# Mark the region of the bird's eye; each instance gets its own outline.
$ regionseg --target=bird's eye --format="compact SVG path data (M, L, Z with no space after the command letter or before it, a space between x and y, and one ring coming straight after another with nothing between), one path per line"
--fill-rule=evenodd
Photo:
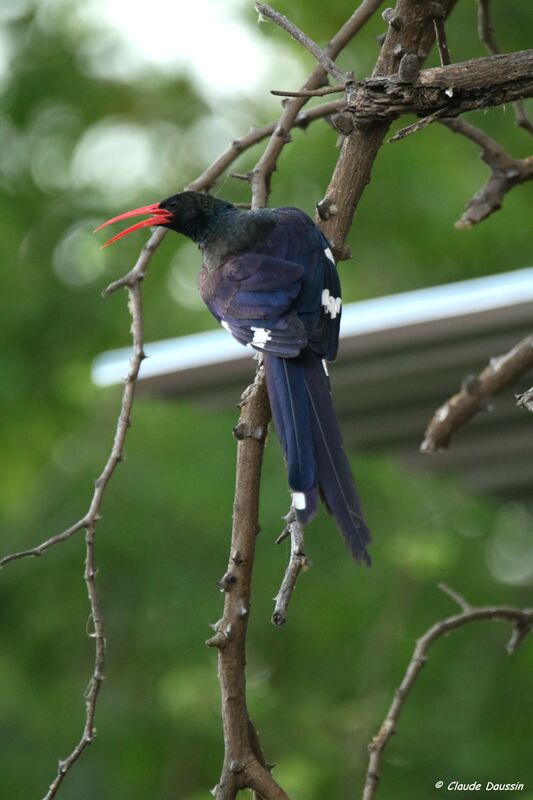
M169 209L175 209L177 205L177 200L175 199L170 199L166 204Z

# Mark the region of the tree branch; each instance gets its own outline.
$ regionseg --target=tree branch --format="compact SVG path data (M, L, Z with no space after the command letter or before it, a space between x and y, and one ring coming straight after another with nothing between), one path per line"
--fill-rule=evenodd
M255 6L262 18L269 19L283 29L298 43L311 53L326 73L330 74L338 81L345 83L347 77L345 73L340 70L332 59L311 39L284 15L276 11L267 4L256 2Z
M266 125L252 129L249 134L243 136L233 141L229 147L197 178L185 188L192 191L209 191L214 185L223 172L242 154L253 146L266 138L274 135L278 129L278 122L274 121ZM305 129L312 122L321 118L328 117L344 106L344 100L337 100L318 105L307 111L297 113L294 117L288 130L295 128ZM243 179L250 180L250 175L244 175Z
M506 648L509 653L513 653L531 631L533 627L533 610L499 606L476 608L470 606L459 594L443 584L439 587L459 604L462 610L460 614L447 618L433 625L417 642L404 676L380 729L369 745L370 756L363 796L363 800L374 800L380 776L379 772L382 755L392 735L396 732L398 722L404 705L427 659L429 650L436 640L452 631L472 622L484 620L501 620L512 627L512 635Z
M415 82L407 83L389 74L368 79L355 84L347 90L347 109L352 110L356 124L363 125L384 120L391 121L401 115L411 113L423 117L439 112L447 117L454 117L467 111L498 105L520 98L533 97L533 49L512 53L485 57L425 70L420 72Z
M495 36L495 32L490 19L490 0L477 0L478 10L478 33L480 40L485 46L488 52L494 55L500 52ZM523 103L520 99L512 103L517 125L533 136L533 125L527 116Z
M319 225L329 240L336 259L349 257L349 252L345 247L345 240L351 226L356 207L370 178L372 166L390 124L390 117L367 120L367 124L356 126L352 134L345 136L332 178L324 198L317 206ZM418 56L420 61L425 57L434 39L433 21L426 0L399 0L393 15L388 15L389 28L373 73L373 78L380 80L382 76L389 76L385 80L390 82L390 76L396 73L403 57L409 54ZM456 0L441 0L444 19L454 7ZM352 97L357 93L358 87L354 86ZM349 103L351 93L349 89L347 93Z
M433 21L437 46L441 63L441 66L450 65L450 55L447 40L443 16L442 8L439 3L433 3Z
M517 396L517 405L524 408L529 411L533 413L533 386L527 391Z
M307 101L307 97L298 97L286 103L272 135L261 157L254 168L250 178L253 208L258 208L266 205L270 191L270 185L271 177L276 168L277 161L286 143L286 135L293 125L298 113ZM326 47L323 52L333 60L356 35L381 4L382 0L362 0L359 6ZM326 79L326 73L322 66L318 65L311 74L303 86L302 91L313 90L322 87Z
M278 539L277 544L289 536L291 544L289 560L279 591L275 598L275 607L272 617L272 622L279 627L284 624L287 618L288 608L300 572L310 568L311 562L306 556L304 548L304 532L303 527L297 520L295 511L292 507L287 516L287 526Z
M514 384L533 367L533 335L529 335L515 346L512 350L501 356L493 358L485 369L477 376L468 376L459 392L446 401L435 413L427 428L424 439L420 447L422 453L431 453L447 448L454 433L480 411L486 409L492 397L503 389Z
M108 294L124 286L128 291L128 305L132 320L133 353L128 374L125 379L120 411L116 426L114 440L107 462L95 483L95 487L88 511L79 521L61 533L50 538L33 548L5 556L0 561L0 568L10 562L30 556L37 557L56 545L67 540L79 530L85 529L86 552L84 577L88 596L93 629L89 636L95 641L95 662L88 689L85 695L86 715L82 737L70 754L59 762L57 774L43 800L52 800L56 795L68 772L95 737L95 719L98 696L104 676L105 652L104 629L97 588L96 577L97 573L95 545L97 524L101 518L101 510L105 492L118 463L122 462L127 432L131 424L131 415L139 369L145 357L143 346L143 328L141 282L145 275L152 254L165 232L160 228L144 247L135 266L127 275L110 285L103 294Z
M214 626L215 634L205 644L218 649L218 670L221 688L225 751L221 777L213 792L216 800L233 800L240 789L252 788L266 800L287 798L256 754L259 747L257 733L251 740L251 730L246 701L245 672L245 652L246 636L251 600L251 583L256 539L259 528L259 492L262 461L270 414L270 410L262 366L259 366L253 383L242 397L240 419L233 432L238 440L236 482L230 555L227 570L219 584L225 595L223 616Z
M438 121L455 133L462 134L481 146L481 157L490 168L491 173L485 184L468 202L465 211L461 217L455 224L455 228L468 228L482 221L501 208L505 195L515 186L533 179L533 157L522 159L515 159L508 155L499 144L480 129L461 119L444 119Z
M313 90L287 91L289 90L270 90L272 95L284 97L302 97L306 98L315 97L320 97L335 93L340 93L345 91L345 85L329 85Z

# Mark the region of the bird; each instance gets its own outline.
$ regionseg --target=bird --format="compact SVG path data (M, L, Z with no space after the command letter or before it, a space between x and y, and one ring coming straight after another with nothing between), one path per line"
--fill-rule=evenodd
M139 215L149 215L145 219L121 231L106 242L104 247L143 227L159 226L186 236L198 245L203 261L197 280L201 297L217 321L240 343L261 354L273 420L283 451L291 494L291 511L301 525L309 523L317 511L319 497L333 517L354 561L371 565L367 548L371 539L347 456L332 399L327 364L336 359L342 307L341 288L331 245L314 222L304 211L291 206L245 210L210 194L185 190L163 200L118 215L104 222L97 230L125 219Z

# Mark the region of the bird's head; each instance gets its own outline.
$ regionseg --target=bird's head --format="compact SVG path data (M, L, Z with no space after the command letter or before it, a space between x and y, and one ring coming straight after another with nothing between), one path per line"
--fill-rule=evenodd
M185 191L173 195L159 202L137 208L118 215L106 221L95 230L97 230L127 218L149 214L148 218L136 223L117 234L107 241L102 247L106 247L129 233L145 227L158 226L167 228L183 234L196 241L201 241L210 227L213 221L223 209L234 208L231 204L204 193L189 191Z

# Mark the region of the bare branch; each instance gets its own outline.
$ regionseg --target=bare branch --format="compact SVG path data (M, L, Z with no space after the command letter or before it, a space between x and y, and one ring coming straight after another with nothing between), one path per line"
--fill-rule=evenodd
M252 204L255 209L266 205L270 190L270 183L271 177L276 168L277 161L286 143L286 135L293 126L295 120L300 110L308 99L304 98L294 98L286 104L268 144L253 171L251 180L252 196ZM326 47L323 52L333 60L356 35L381 4L382 0L362 0L359 6ZM326 71L318 64L303 86L302 90L313 90L322 86L326 79Z
M455 117L467 111L498 105L517 99L533 96L533 49L513 53L485 57L420 71L415 82L400 80L393 74L374 76L347 87L347 108L352 110L356 123L363 125L386 120L390 122L403 114L412 113L422 117L441 112L446 116Z
M223 172L243 153L266 138L275 134L278 128L278 122L276 121L263 126L252 129L249 134L233 141L229 147L196 179L185 188L192 191L209 191L214 185ZM344 100L338 100L318 105L307 111L297 113L292 121L289 129L294 128L304 129L315 120L329 116L344 106ZM250 176L245 176L248 181Z
M533 157L522 159L514 159L508 155L498 143L481 130L463 120L455 119L445 119L440 122L454 132L465 136L481 146L481 157L490 168L491 174L486 182L467 204L465 212L455 224L455 228L468 228L482 221L501 208L505 195L515 186L533 179Z
M125 379L121 407L110 454L102 472L96 482L93 496L88 512L82 520L66 532L49 540L26 554L37 554L67 538L82 527L86 529L86 553L84 577L88 594L93 631L88 635L95 640L95 659L93 671L85 697L86 717L83 733L79 742L66 759L59 761L58 772L43 800L53 800L70 769L95 737L95 719L98 696L104 677L105 651L104 629L96 582L97 575L95 545L97 524L101 517L100 513L105 492L117 466L122 460L127 432L131 424L131 415L137 379L141 364L145 357L143 346L143 327L141 283L146 273L151 255L158 243L163 237L165 231L156 231L143 249L135 267L123 278L108 287L107 294L125 285L128 292L128 305L132 319L133 352L129 372Z
M495 36L495 31L490 18L490 0L477 0L478 10L478 33L480 40L485 46L487 50L490 54L499 54L500 52ZM516 124L533 136L533 125L527 116L524 107L523 101L519 100L512 103Z
M461 613L443 620L432 626L417 642L403 678L385 718L378 732L369 745L369 762L363 796L363 800L374 800L380 776L379 772L382 755L392 735L396 732L399 719L405 703L427 659L429 650L436 640L452 631L472 622L484 620L500 620L511 626L513 630L511 638L506 648L511 654L533 629L533 610L504 607L471 607L459 594L447 587L441 586L461 607Z
M337 66L331 58L311 39L284 15L276 11L267 4L256 2L255 6L261 17L269 19L283 29L296 41L312 54L317 61L324 70L335 78L343 83L346 81L346 75Z
M484 44L488 52L492 54L498 54L500 51L495 38L495 32L490 19L490 0L477 0L478 10L478 33L480 41Z
M278 626L284 625L287 617L288 608L300 571L310 569L311 563L306 556L304 548L304 531L296 517L295 511L292 507L287 516L287 526L282 534L278 539L278 543L289 535L291 540L290 557L279 591L275 598L275 607L271 621Z
M420 447L422 453L431 453L447 448L454 432L464 425L479 411L486 409L492 397L503 389L514 384L533 367L533 335L529 335L515 346L512 350L501 356L492 358L488 365L479 375L468 376L459 392L446 401L435 413L427 428L424 439Z
M141 364L145 357L143 350L142 317L142 304L139 286L145 275L152 254L166 233L164 229L159 228L151 237L144 247L133 269L124 276L111 284L102 292L105 295L127 286L129 294L129 307L132 318L133 354L129 372L125 379L121 407L117 423L111 452L102 472L96 481L93 495L87 513L78 521L64 531L44 541L33 548L4 556L0 561L0 568L12 561L27 557L38 557L52 547L68 539L79 530L95 525L99 520L102 503L107 486L118 463L122 460L125 441L130 422L136 382Z
M450 64L450 57L445 28L443 10L439 3L433 3L433 21L437 46L439 53L441 64L443 66Z
M245 689L245 650L247 626L251 601L251 583L256 540L258 532L259 490L264 444L270 418L270 410L262 366L259 365L253 385L242 395L240 419L233 432L238 440L236 485L230 555L227 570L219 584L225 594L223 617L214 625L215 633L205 644L218 649L218 671L221 689L225 752L221 777L214 791L216 800L233 800L240 788L252 788L265 800L286 800L286 795L275 782L264 763L257 735L249 720Z
M86 529L86 557L85 578L89 599L93 631L90 635L95 641L95 663L86 698L86 720L81 740L67 758L59 761L58 772L43 800L53 800L67 773L93 739L95 732L94 722L98 695L103 677L105 646L103 626L96 589L95 533L105 492L116 466L122 459L127 431L130 426L130 418L138 372L143 359L142 308L140 285L145 275L152 255L168 231L158 227L144 246L134 267L126 275L110 284L103 292L105 296L121 288L127 288L129 296L129 306L132 317L132 327L134 350L129 373L125 379L121 407L112 448L108 461L96 482L93 496L87 513L69 528L32 548L4 556L0 561L0 568L13 561L28 557L38 557L54 546L67 540L80 530ZM188 187L197 191L208 190L230 163L244 150L273 133L276 123L255 130L235 143ZM323 104L294 117L293 126L304 128L312 121L331 114L341 106L340 101Z
M388 140L389 143L393 143L401 140L414 133L415 133L436 121L440 120L447 111L439 110L401 129Z
M305 97L303 98L329 95L330 94L344 92L345 90L345 85L329 85L318 89L312 90L289 91L287 90L270 90L272 95L284 97Z
M529 390L524 393L517 396L517 405L524 408L529 411L533 413L533 386Z
M472 611L472 607L464 597L455 590L449 586L445 583L439 583L438 588L446 594L462 609L464 613L469 613Z
M369 118L362 125L357 125L351 135L345 136L335 170L324 198L318 205L318 223L330 242L336 259L346 258L349 251L344 247L357 205L367 184L370 180L372 166L390 124L390 117L383 119ZM390 87L390 76L395 74L404 54L417 54L422 62L434 39L434 28L432 19L428 14L427 3L399 0L393 16L389 18L389 29L373 72L373 80L383 80L382 75ZM444 19L454 7L456 0L441 0ZM359 83L351 94L348 90L348 100L352 94L355 104L360 85ZM354 112L356 118L360 108L356 104Z

